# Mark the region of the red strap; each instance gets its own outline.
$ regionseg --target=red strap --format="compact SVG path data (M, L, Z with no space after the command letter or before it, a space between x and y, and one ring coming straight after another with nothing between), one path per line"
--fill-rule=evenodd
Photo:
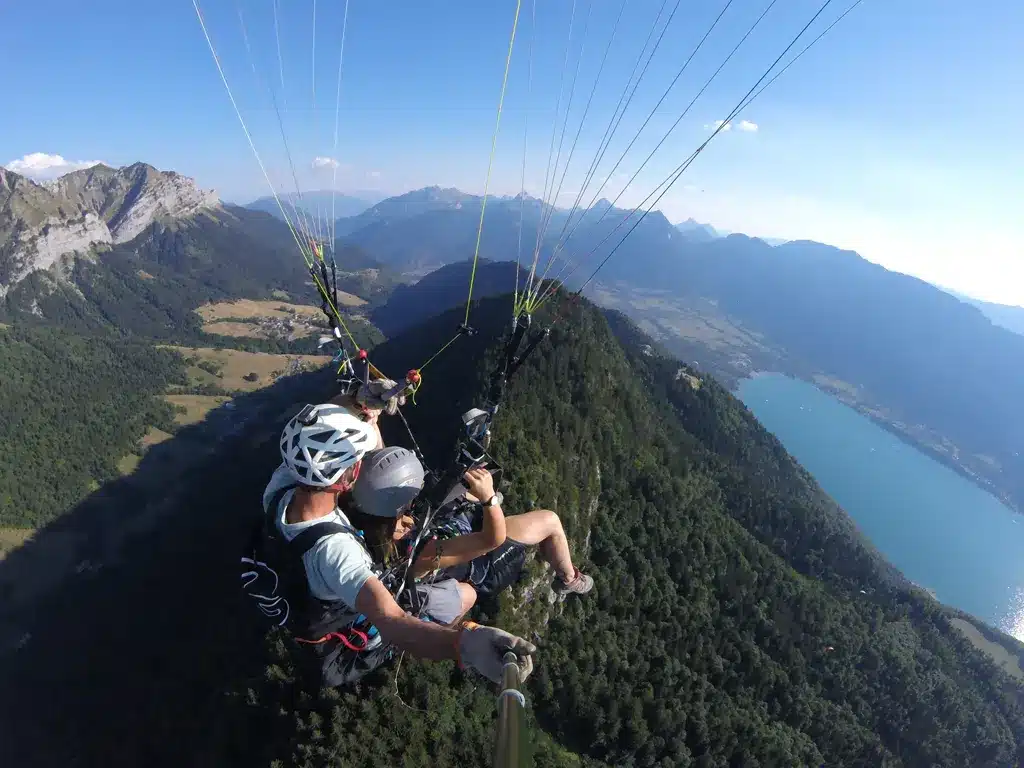
M346 648L355 652L360 652L366 649L369 645L369 641L365 632L352 628L346 631L350 634L346 635L338 632L329 632L320 638L315 640L311 640L300 638L295 638L298 643L315 645L325 643L331 640L337 640L343 644ZM349 639L349 635L353 636L357 639L361 641L361 645L357 645Z

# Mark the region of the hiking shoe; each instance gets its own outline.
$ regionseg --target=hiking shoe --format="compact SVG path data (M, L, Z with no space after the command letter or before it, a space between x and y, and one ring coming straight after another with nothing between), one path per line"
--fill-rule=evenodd
M594 581L592 577L582 573L576 567L574 578L568 582L563 581L560 577L556 576L552 583L552 590L558 596L560 600L564 600L567 595L571 593L582 595L587 593L593 589L594 585Z

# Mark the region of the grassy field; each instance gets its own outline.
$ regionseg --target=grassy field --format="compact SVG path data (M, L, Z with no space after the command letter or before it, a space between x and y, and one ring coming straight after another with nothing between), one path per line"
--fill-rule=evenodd
M1019 658L1001 645L989 640L973 625L968 621L958 618L951 618L951 623L967 637L975 647L988 655L994 662L1017 680L1024 682L1024 671L1021 667Z
M823 374L817 374L812 377L815 383L826 390L845 394L852 398L858 398L860 395L859 389L855 386L835 377L827 376Z
M725 316L713 301L690 297L685 302L667 292L661 291L643 291L618 285L596 285L590 289L590 296L601 305L619 310L639 321L648 321L647 329L657 329L656 336L666 333L693 340L714 349L747 352L754 350L767 350L759 335L745 329Z
M331 356L256 353L227 349L171 347L182 354L189 363L187 370L190 386L212 384L234 392L249 392L272 384L279 376L320 368L331 360Z
M19 547L35 533L34 529L28 528L4 528L0 527L0 560L9 552Z
M175 423L182 426L194 424L204 420L209 412L232 399L231 395L208 395L186 394L188 388L206 385L213 385L229 392L250 392L270 385L281 376L319 368L330 362L331 356L254 353L230 349L166 347L178 351L186 358L189 383L185 387L171 386L164 398L179 411L175 416ZM150 447L170 439L172 435L152 426L142 439L137 450L122 457L117 464L122 475L130 475Z
M326 330L326 324L319 308L311 305L296 304L278 300L264 301L242 299L236 301L207 304L195 310L202 320L204 332L224 336L258 338L287 338L291 340L311 336ZM339 307L355 308L364 305L365 301L351 294L339 292Z
M149 429L141 441L141 445L145 448L161 443L172 437L172 435L155 427L150 427Z
M294 313L318 317L321 312L318 307L308 304L291 304L286 301L275 300L269 301L255 301L251 299L239 299L235 301L222 301L215 304L206 304L197 309L196 313L206 321L212 322L229 317L287 317ZM361 306L368 303L356 296L341 290L338 294L338 305L343 306Z
M118 460L117 467L119 472L123 475L129 475L135 470L141 461L141 456L134 453L130 453Z
M209 411L232 399L226 396L184 395L166 395L165 399L171 404L185 410L175 415L175 422L180 425L193 424L203 420Z

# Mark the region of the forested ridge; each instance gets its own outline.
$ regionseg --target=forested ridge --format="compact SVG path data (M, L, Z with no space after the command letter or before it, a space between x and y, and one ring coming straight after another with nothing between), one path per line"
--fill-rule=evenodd
M232 207L168 225L155 224L136 239L87 258L72 258L55 272L35 271L0 298L0 381L0 439L7 453L0 467L0 526L34 527L60 516L98 486L120 476L117 461L136 450L148 427L174 432L173 408L160 398L171 384L190 394L231 394L213 386L186 388L185 366L177 352L153 347L158 344L229 348L268 353L317 353L316 336L298 339L236 338L206 334L195 310L199 305L244 297L268 299L284 290L304 302L316 293L288 230L268 214ZM338 252L339 289L357 292L371 300L380 299L394 280L356 249L342 248ZM348 324L359 345L370 349L383 337L366 319L349 317Z
M548 578L535 563L515 591L480 609L483 618L540 640L537 670L527 685L539 766L1003 766L1020 764L1024 725L1017 687L949 626L945 608L902 584L902 580L857 534L846 518L739 403L711 379L677 377L678 363L641 352L642 334L614 316L615 335L602 314L586 303L566 308L551 335L514 379L496 425L494 451L508 469L507 511L518 512L532 502L558 510L582 563L598 580L594 596L549 605ZM238 603L230 549L240 545L275 457L276 424L262 424L188 477L175 480L173 525L139 542L137 557L39 608L43 626L52 612L80 625L83 611L100 630L82 633L59 674L42 677L45 662L62 642L39 625L33 643L3 661L19 665L5 691L5 723L20 723L17 755L35 754L18 765L52 765L75 753L82 765L479 765L489 760L494 724L493 688L449 663L420 663L409 657L349 690L319 692L296 667L281 637L261 646ZM460 411L476 402L508 318L508 296L476 304L472 321L480 330L429 365L416 407L408 409L412 427L435 463L450 449ZM384 371L403 370L436 350L462 317L456 310L380 346L374 360ZM330 377L312 374L288 385L280 401L329 395ZM156 596L173 592L180 610L161 609ZM401 439L400 425L390 423L388 442ZM61 707L32 709L43 700L62 701Z
M171 383L184 383L180 356L141 340L114 339L105 335L85 337L44 327L16 326L0 329L0 444L5 452L0 465L0 524L33 527L56 518L105 482L120 476L116 463L119 458L132 451L149 425L172 430L172 407L156 397Z
M941 606L902 586L903 580L858 534L845 516L736 400L709 378L696 389L671 360L644 357L635 343L622 350L595 309L571 310L521 373L496 428L498 454L512 470L509 509L521 508L527 498L558 509L577 548L589 543L587 556L598 582L598 599L579 601L549 612L535 581L528 584L533 601L521 609L509 598L498 613L498 623L543 636L540 667L530 686L538 724L588 765L1014 765L1024 722L1011 684L950 627ZM405 723L409 713L386 692L391 679L385 676L369 700L350 693L309 702L279 719L288 749L274 753L283 764L329 765L329 755L346 755L355 764L371 764L364 743L370 732L386 731L393 712ZM413 428L419 433L448 432L458 410L468 404L464 361L486 359L474 339L431 371L430 391L454 400L450 406L417 410ZM452 742L429 730L433 722L453 727L446 711L424 715L424 734L383 747L394 761L480 763L480 737ZM424 679L438 680L437 667L406 661L401 677L413 703L448 698L490 715L479 699L479 684L455 674L454 687L431 695ZM280 663L257 701L292 700L300 686ZM428 337L441 338L449 315L403 337L405 348L429 348ZM572 760L543 741L541 765ZM358 714L361 723L371 720L359 738L343 726ZM387 345L377 354L383 366L397 347ZM426 752L431 734L441 742ZM620 337L630 328L618 317Z

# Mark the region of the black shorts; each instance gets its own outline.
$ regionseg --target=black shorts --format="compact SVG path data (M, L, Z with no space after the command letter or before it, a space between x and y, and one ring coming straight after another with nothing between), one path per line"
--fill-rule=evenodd
M496 549L465 564L461 564L448 569L444 574L450 577L469 584L482 596L493 595L516 583L521 576L527 552L525 545L507 537L505 542Z

